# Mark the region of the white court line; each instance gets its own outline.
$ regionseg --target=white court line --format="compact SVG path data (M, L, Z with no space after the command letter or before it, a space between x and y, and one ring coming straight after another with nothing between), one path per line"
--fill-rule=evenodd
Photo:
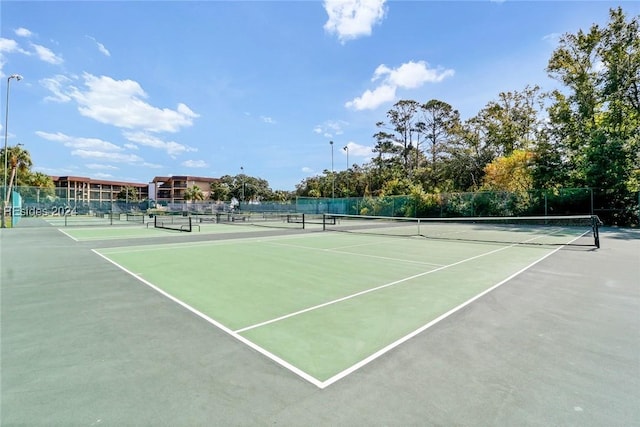
M323 389L327 387L350 374L391 350L428 329L448 317L470 304L516 277L561 249L591 232L586 230L586 232L567 243L557 248L496 284L482 292L434 319L423 326L408 334L383 348L345 370L322 382L319 388Z
M222 324L177 298L156 286L139 275L131 271L103 255L93 248L93 252L130 275L159 293L193 313L253 349L267 357L321 389L321 381L303 371L249 340L236 333Z
M66 232L59 228L58 227L58 231L59 231L71 239L77 242L79 241L78 239L72 236Z
M563 245L504 280L483 292L435 319L420 328L392 343L368 357L328 379L329 380L321 381L240 335L238 331L233 331L205 314L154 285L148 281L108 258L107 256L100 253L95 249L91 249L96 254L164 296L175 302L226 333L294 373L319 388L323 389L341 379L385 353L420 333L469 304L505 283L567 245ZM517 246L516 244L504 247L436 269L411 277L417 277L477 258ZM589 232L585 232L567 244L577 240ZM240 239L241 240L261 240L260 238ZM176 243L167 245L176 246L183 246L182 244ZM271 323L281 318L264 323ZM409 280L409 277L398 282ZM286 236L292 238L301 236ZM540 236L530 240L536 240ZM384 287L393 286L388 284ZM358 294L366 293L370 290ZM240 331L249 329L245 328Z
M420 273L382 285L362 291L318 305L314 306L276 318L236 330L235 333L240 333L276 322L305 313L338 303L363 295L396 285L410 280L430 274L486 256L514 247L516 244L502 247L446 265L424 272Z

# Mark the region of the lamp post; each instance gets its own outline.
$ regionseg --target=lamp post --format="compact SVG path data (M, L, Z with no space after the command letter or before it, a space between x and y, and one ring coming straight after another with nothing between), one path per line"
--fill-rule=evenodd
M241 198L242 202L244 202L245 194L245 184L244 173L244 169L242 165L241 167L242 183Z
M346 151L346 169L345 176L347 192L346 196L349 197L349 177L348 173L349 169L349 150L348 146L344 146L342 150Z
M5 124L4 147L4 192L2 208L1 223L1 228L6 228L6 221L5 217L9 194L8 193L7 177L8 165L8 154L7 150L8 130L9 99L9 95L10 81L15 78L18 82L23 78L18 74L12 74L7 79L7 88L6 103Z
M331 149L331 165L332 185L332 198L335 198L335 185L334 166L334 156L333 141L330 141Z

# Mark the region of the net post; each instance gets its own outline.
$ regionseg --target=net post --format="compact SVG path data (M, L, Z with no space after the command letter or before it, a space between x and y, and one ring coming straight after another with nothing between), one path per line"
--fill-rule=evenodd
M323 231L326 231L326 214L324 213L322 214L323 222L322 220Z
M599 229L599 227L602 223L597 215L592 215L591 218L592 228L594 240L594 245L595 243L596 248L600 248Z
M304 231L305 227L305 215L306 214L302 213L302 228Z

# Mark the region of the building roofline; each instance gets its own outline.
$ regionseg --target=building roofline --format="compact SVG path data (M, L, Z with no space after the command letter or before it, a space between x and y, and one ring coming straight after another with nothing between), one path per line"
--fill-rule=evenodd
M144 187L148 187L148 183L142 183L119 181L113 181L109 180L95 179L87 177L73 176L50 176L54 182L59 181L73 181L86 183L91 184L97 184L116 185L121 186Z

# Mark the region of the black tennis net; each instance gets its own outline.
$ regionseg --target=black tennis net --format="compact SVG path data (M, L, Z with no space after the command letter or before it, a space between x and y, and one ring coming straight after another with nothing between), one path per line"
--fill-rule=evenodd
M184 232L192 232L193 228L191 216L187 216L161 215L160 216L156 215L154 218L154 228L157 228L173 230Z
M600 247L599 228L602 224L598 217L593 215L565 216L494 217L428 218L387 217L333 214L323 214L323 230L395 236L417 236L434 239L491 242L514 244L547 245L586 245Z
M215 223L235 225L250 225L274 228L280 228L305 229L305 214L301 213L265 212L248 212L244 213L238 212L220 212L213 215L206 215L196 216L198 222L203 223Z

